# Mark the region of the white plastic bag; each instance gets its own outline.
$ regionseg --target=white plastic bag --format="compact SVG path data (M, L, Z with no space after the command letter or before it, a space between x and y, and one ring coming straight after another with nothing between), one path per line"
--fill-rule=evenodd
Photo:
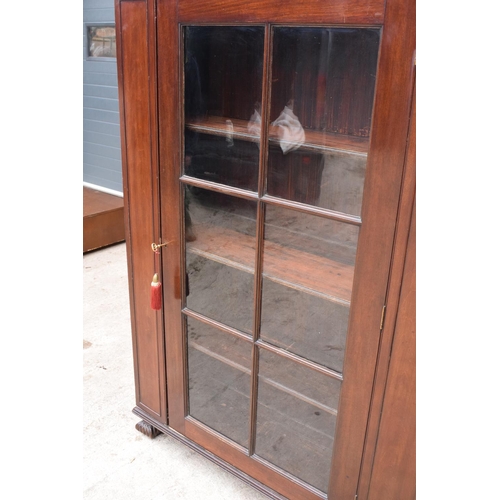
M305 133L302 126L290 107L285 106L279 117L271 125L278 127L278 134L280 146L284 154L297 149L305 142Z

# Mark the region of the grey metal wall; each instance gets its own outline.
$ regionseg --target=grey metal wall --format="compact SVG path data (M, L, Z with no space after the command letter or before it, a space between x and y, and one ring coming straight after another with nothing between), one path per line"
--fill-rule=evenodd
M116 60L87 60L87 24L109 23L114 24L114 0L83 0L83 181L92 184L123 193L122 182L117 76Z

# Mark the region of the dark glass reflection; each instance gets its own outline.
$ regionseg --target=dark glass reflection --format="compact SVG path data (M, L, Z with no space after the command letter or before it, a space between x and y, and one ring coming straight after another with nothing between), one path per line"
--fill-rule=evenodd
M353 271L358 235L358 227L279 207L266 206L261 331L261 338L282 348L337 371L342 372L353 277Z
M281 28L274 28L273 43L273 54L269 164L267 189L269 194L304 203L356 215L360 214L361 200L374 94L379 40L379 30L362 28Z
M226 333L220 331L194 319L187 317L188 351L189 394L189 414L203 423L243 446L248 447L249 410L249 401L251 380L250 373L252 344Z
M256 444L256 454L321 490L327 492L330 464L332 453L338 401L341 382L260 348L259 353L259 375Z
M254 283L256 202L242 199L193 187L185 187L186 261L187 284L186 303L187 307L208 317L251 334L253 323L253 291Z
M202 179L256 191L258 179L263 51L264 27L233 27L199 26L185 28L185 153L184 169L185 174Z

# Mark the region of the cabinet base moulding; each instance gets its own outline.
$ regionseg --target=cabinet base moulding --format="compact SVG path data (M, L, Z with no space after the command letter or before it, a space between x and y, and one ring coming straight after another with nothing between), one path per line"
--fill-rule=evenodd
M136 429L146 434L143 430L149 428L154 430L155 434L153 438L162 433L179 441L194 451L203 456L246 483L261 493L273 500L288 500L278 493L210 452L201 446L190 440L167 425L157 422L139 407L134 407L132 411L133 413L143 419L136 424Z

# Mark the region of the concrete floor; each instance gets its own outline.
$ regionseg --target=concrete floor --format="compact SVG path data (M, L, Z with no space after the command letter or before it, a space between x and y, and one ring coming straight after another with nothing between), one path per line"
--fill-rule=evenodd
M237 478L172 438L163 434L152 440L135 430L135 425L140 419L130 412L135 405L135 396L125 242L85 254L83 258L83 370L84 379L83 425L83 499L88 500L152 500L169 499L266 500L265 496Z

